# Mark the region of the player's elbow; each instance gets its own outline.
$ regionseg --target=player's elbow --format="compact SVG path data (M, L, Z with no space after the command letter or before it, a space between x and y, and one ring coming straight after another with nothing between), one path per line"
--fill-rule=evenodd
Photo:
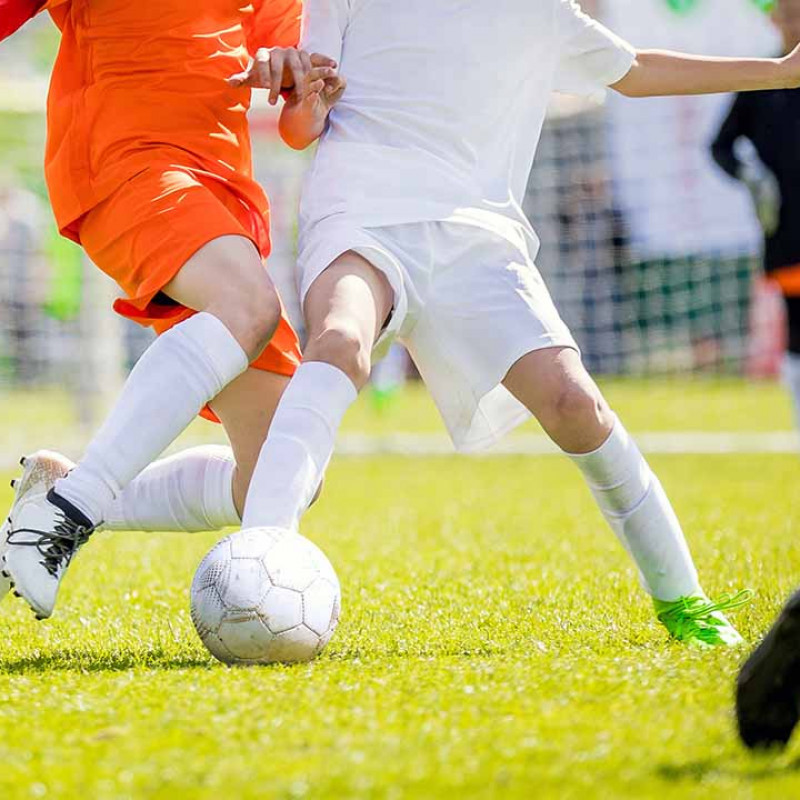
M641 59L641 54L637 53L631 66L627 73L618 81L610 86L611 89L626 97L635 98L640 98L649 96L646 83L643 79L643 74L644 66Z

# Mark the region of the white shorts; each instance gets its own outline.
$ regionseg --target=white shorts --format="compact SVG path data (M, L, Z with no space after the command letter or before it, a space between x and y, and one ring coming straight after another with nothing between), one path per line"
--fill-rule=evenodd
M481 227L451 222L428 222L373 228L357 227L344 216L333 216L313 226L301 236L298 277L301 303L314 280L344 252L356 251L387 276L395 294L393 314L376 348L375 359L380 358L394 339L401 341L408 349L441 414L458 451L486 449L531 415L501 384L509 370L524 354L544 348L561 347L579 348L559 315L530 255L522 232L518 245Z

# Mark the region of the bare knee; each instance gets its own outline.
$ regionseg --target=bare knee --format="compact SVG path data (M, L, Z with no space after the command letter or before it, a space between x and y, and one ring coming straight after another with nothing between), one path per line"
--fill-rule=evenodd
M306 345L305 360L310 361L322 361L336 366L348 376L359 390L367 383L371 369L371 343L366 342L355 326L339 325L328 327L318 332L312 332Z
M276 330L281 314L280 301L258 251L251 241L241 236L222 236L211 241L195 253L183 266L174 279L165 286L163 291L170 297L188 308L213 314L223 322L252 360L260 354Z
M246 280L241 279L226 289L206 310L218 317L228 328L251 360L257 359L273 336L280 320L282 309L277 292L266 272L262 269L262 275L256 274Z
M570 453L588 452L600 446L607 437L613 426L613 413L600 392L592 382L577 382L566 377L560 381L550 397L537 414L540 422L547 432L560 447Z

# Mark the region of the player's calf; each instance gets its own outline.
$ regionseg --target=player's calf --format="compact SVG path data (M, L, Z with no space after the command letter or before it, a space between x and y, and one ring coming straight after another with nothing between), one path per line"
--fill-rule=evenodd
M580 469L603 515L638 568L642 585L654 601L658 618L673 638L700 646L740 644L741 638L725 617L724 612L738 607L749 600L745 593L711 602L703 592L681 526L661 484L623 425L615 416L581 363L577 351L567 348L531 352L513 366L505 382L506 387L536 415L545 429Z

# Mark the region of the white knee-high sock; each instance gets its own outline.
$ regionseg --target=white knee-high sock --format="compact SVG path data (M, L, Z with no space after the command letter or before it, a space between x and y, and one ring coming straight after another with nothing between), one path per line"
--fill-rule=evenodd
M294 529L316 493L333 452L337 432L344 414L357 397L357 390L348 376L336 367L322 362L306 362L300 366L280 401L258 461L246 501L242 524L244 528L272 526Z
M638 567L643 587L656 599L670 601L701 591L696 570L678 519L661 485L634 442L618 419L606 443L590 454L570 456L582 472L604 516Z
M787 353L785 357L783 370L785 383L791 395L794 405L797 426L800 430L800 355L793 353Z
M57 482L56 491L95 524L102 522L102 515L124 488L184 430L206 404L248 367L247 355L224 324L210 313L200 313L181 323L158 338L143 355L130 375L117 402L106 421L89 445L83 458L67 477Z
M103 513L104 530L203 532L239 525L241 521L233 498L233 479L236 463L230 447L218 445L207 445L186 450L153 463L130 483Z

